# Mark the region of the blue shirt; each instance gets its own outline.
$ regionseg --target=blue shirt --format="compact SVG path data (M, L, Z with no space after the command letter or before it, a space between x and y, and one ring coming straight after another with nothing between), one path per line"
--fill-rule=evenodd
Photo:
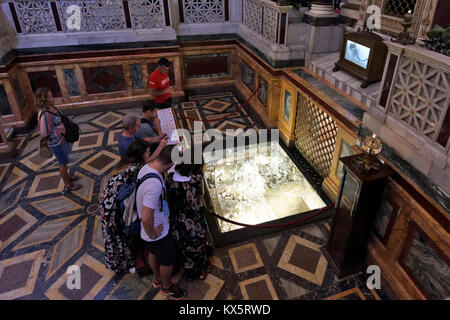
M139 134L134 137L126 137L122 135L122 132L121 132L118 139L118 145L119 153L121 157L124 157L128 148L131 143L137 139L141 139L141 137Z

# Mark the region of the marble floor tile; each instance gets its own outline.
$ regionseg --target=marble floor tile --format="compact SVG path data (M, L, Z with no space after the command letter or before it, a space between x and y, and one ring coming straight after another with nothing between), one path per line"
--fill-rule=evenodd
M237 274L243 272L264 266L258 251L254 243L239 246L228 250L234 270Z
M35 287L37 278L44 254L44 250L40 250L8 259L0 261L0 300L10 300L15 299L32 294Z
M84 221L80 223L75 227L66 235L58 241L53 250L52 257L46 279L48 280L58 269L62 266L82 247L87 224L87 220L85 218Z
M268 275L264 275L259 277L243 281L239 283L240 289L241 287L242 294L245 300L278 300L278 296L277 296L274 288L270 279Z

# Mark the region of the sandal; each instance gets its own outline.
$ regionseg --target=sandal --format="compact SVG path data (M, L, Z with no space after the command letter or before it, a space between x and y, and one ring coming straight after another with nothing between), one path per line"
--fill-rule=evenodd
M75 184L71 183L73 184L69 187L64 187L64 192L70 192L78 190L82 188L83 186L80 184Z
M75 174L71 176L70 177L71 181L73 182L78 180L81 178L77 175Z

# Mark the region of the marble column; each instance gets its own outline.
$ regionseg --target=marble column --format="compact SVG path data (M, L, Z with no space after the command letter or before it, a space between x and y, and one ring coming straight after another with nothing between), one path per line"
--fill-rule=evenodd
M308 25L307 40L307 47L305 55L305 64L308 68L311 61L318 57L339 51L342 42L343 32L343 26L340 22L339 15L334 12L333 0L313 0L311 10L305 14L305 21Z
M337 16L337 15L334 11L333 0L313 0L312 3L311 10L306 14L316 17L330 17Z
M348 24L347 22L346 25L345 29L350 32L356 31L359 26L358 23L360 19L360 12L361 0L348 0L342 7L341 12L341 16L343 16L351 20Z

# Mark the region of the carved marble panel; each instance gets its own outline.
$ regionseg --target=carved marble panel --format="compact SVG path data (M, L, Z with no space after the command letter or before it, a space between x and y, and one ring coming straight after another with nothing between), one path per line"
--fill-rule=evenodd
M224 8L224 0L183 0L183 8L185 20L186 23L219 23L225 21Z
M1 83L0 85L0 114L4 116L5 115L10 115L13 113L7 95L6 91L3 85Z
M25 34L29 34L50 33L57 32L56 26L51 7L50 1L38 0L34 0L30 1L15 1L14 3L18 18L20 22L22 32Z
M135 29L141 29L160 28L165 26L164 15L164 8L162 0L148 0L140 1L133 0L129 1L130 8L130 12L132 23L132 27Z
M207 55L198 55L186 56L184 57L185 67L185 73L186 77L190 79L194 78L207 77L213 77L230 75L231 65L231 59L230 54L209 54Z
M430 299L441 300L450 297L450 267L448 263L449 259L444 254L444 252L438 252L433 244L415 228L410 228L410 232L415 232L410 245L402 263L414 280L421 288Z
M144 89L143 77L142 72L142 68L141 64L130 64L129 66L130 70L132 83L133 87L135 90Z
M88 94L93 94L114 92L127 90L126 88L122 66L103 66L105 67L100 67L82 68L83 72L84 79L86 84L86 89Z
M253 91L255 90L255 72L246 62L242 61L241 62L241 79L250 90Z
M392 91L389 109L389 113L407 125L412 129L434 140L438 139L437 138L442 120L445 115L448 108L447 100L450 88L450 72L438 69L409 55L404 55L400 63Z
M78 32L101 31L105 31L122 30L126 29L125 15L123 8L123 2L119 0L62 0L57 2L58 11L62 21L62 27L64 32ZM72 28L68 29L67 22L70 19L74 12L67 11L70 6L75 5L79 7L81 11L81 29Z
M57 80L56 72L53 70L47 70L49 71L30 72L28 75L33 92L34 92L40 87L45 87L50 89L54 97L62 97L58 81Z
M80 96L80 91L78 87L76 75L74 70L72 69L64 69L64 73L67 89L70 97L71 96Z
M261 101L264 106L267 106L267 101L268 87L268 83L264 78L260 77L258 77L258 83L259 87L258 96L259 100Z
M262 34L262 19L263 15L262 14L263 8L262 4L257 1L253 0L243 0L243 24L248 28L258 34Z

